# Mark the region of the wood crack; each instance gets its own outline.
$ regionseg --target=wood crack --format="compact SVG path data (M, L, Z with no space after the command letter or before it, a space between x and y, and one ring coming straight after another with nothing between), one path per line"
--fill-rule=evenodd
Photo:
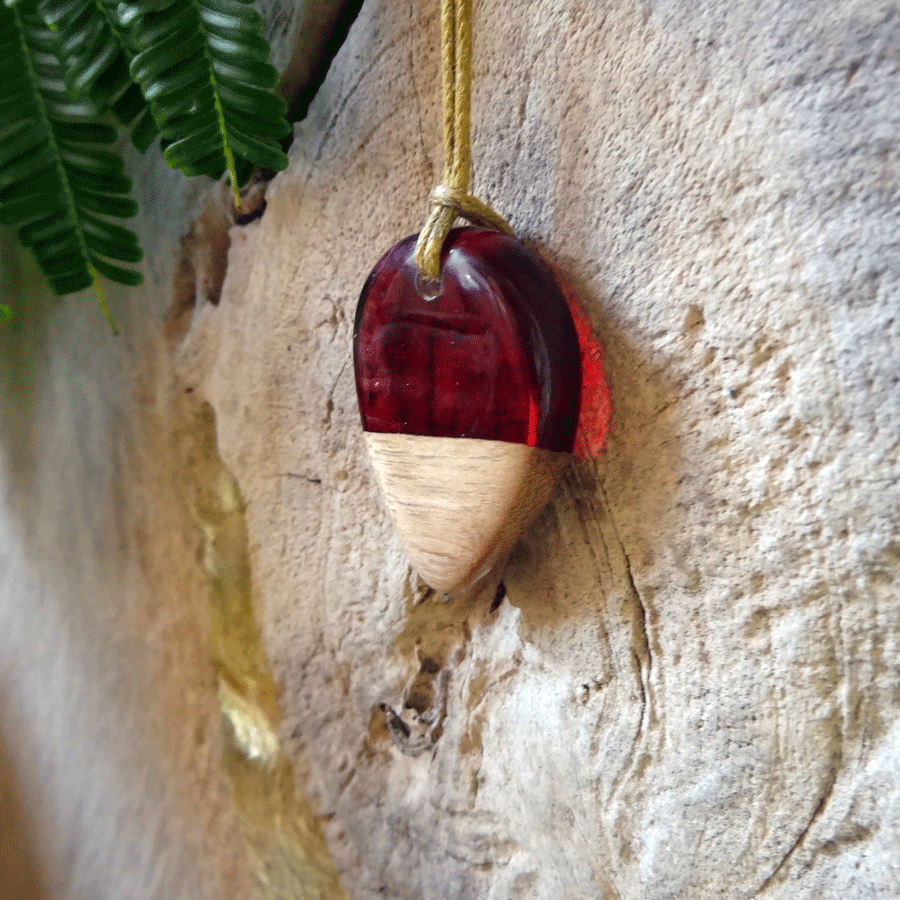
M629 556L613 523L613 527L624 559L626 575L629 587L637 608L637 625L639 630L638 641L647 665L648 675L652 669L653 661L647 625L647 610L634 579Z
M312 164L307 179L307 183L311 177L316 165L320 161L325 148L333 132L353 97L361 85L386 54L393 49L396 44L405 38L410 29L408 28L398 33L389 40L374 53L366 65L360 71L337 105L321 135L318 147L313 157Z
M282 472L264 476L267 478L285 478L301 480L311 484L320 485L322 484L322 479L321 477L292 472Z
M638 733L638 738L643 731L646 716L648 722L651 714L650 692L650 676L653 666L653 659L647 624L647 608L634 580L630 558L615 522L607 494L602 484L599 489L603 497L605 509L624 564L625 576L629 595L635 610L633 626L634 636L634 655L644 706L642 710L641 727Z
M819 800L807 823L774 870L766 879L758 892L758 896L764 893L780 875L795 853L803 844L813 825L820 815L826 803L827 794L824 794Z
M819 799L806 824L773 871L765 880L755 896L760 896L764 893L777 881L781 881L782 873L795 854L804 844L812 828L824 811L833 793L837 778L839 764L830 769L830 777Z

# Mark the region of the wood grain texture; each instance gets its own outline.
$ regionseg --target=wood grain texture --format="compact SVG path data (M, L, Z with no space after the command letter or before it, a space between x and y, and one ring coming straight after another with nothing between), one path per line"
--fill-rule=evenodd
M900 654L898 573L900 284L900 163L892 137L900 132L897 8L867 0L607 3L488 0L475 4L474 187L576 287L606 346L614 409L608 448L597 462L576 464L510 558L504 601L490 614L492 596L448 602L422 597L378 494L359 429L350 358L353 307L368 271L390 245L421 227L441 166L436 4L369 0L291 149L291 169L272 182L264 218L235 235L221 304L201 310L184 347L203 361L193 384L216 408L220 449L247 498L254 578L273 666L284 689L285 733L353 900L447 898L614 900L891 898L900 894L895 858L900 829L898 680L893 662ZM380 703L438 739L414 758L397 750Z
M515 541L545 506L570 456L526 445L478 439L433 437L365 432L365 440L375 474L381 488L385 504L412 565L431 588L449 593L472 584L506 561Z
M605 344L615 412L607 451L596 462L575 464L512 554L504 594L443 600L421 593L380 499L359 427L350 357L353 308L367 271L392 243L420 227L441 168L436 4L369 0L291 149L291 167L271 184L263 218L232 230L227 278L217 307L200 300L175 351L159 349L175 217L163 203L142 227L158 279L118 309L126 340L107 346L85 316L84 298L46 305L46 325L26 336L32 360L4 402L2 618L3 736L51 883L60 896L193 897L243 896L242 880L223 875L228 815L202 716L211 682L195 617L184 605L203 585L195 530L179 505L185 489L170 451L177 388L215 408L218 448L245 497L252 587L285 714L282 734L353 900L655 900L760 897L764 900L894 900L900 893L896 848L900 839L900 546L899 246L900 20L896 4L853 0L640 0L483 0L475 5L474 187L573 282ZM397 749L405 728L418 756ZM134 425L130 388L146 417ZM172 181L154 175L156 195Z

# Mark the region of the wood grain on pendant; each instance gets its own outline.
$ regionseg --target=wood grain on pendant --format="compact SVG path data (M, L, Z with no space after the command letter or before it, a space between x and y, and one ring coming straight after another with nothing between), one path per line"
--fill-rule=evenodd
M570 460L569 454L503 441L365 432L365 437L376 476L407 556L422 578L436 590L451 592L469 584L506 559L518 537L549 500L561 472Z

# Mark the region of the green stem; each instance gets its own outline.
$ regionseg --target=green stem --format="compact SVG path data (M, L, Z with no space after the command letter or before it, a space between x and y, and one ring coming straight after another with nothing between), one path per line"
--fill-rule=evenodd
M234 155L229 143L226 123L218 89L218 85L213 61L208 48L208 34L201 15L200 4L195 0L191 0L198 17L199 29L203 36L204 55L209 69L213 91L214 103L219 125L219 131L222 137L224 154L236 210L241 211L241 202Z
M113 334L117 336L119 332L114 322L113 322L109 308L100 286L99 276L93 265L88 262L88 271L91 276L93 289L105 321Z

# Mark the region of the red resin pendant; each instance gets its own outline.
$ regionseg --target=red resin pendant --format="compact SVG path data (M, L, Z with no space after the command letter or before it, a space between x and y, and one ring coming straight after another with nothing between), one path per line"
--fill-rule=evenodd
M356 313L354 348L356 383L363 425L376 474L407 553L425 580L437 589L451 591L466 584L505 559L519 534L546 502L572 448L579 416L582 372L579 342L566 300L545 264L515 239L485 228L454 228L443 246L441 284L423 284L414 260L416 236L396 244L375 267L364 286Z

